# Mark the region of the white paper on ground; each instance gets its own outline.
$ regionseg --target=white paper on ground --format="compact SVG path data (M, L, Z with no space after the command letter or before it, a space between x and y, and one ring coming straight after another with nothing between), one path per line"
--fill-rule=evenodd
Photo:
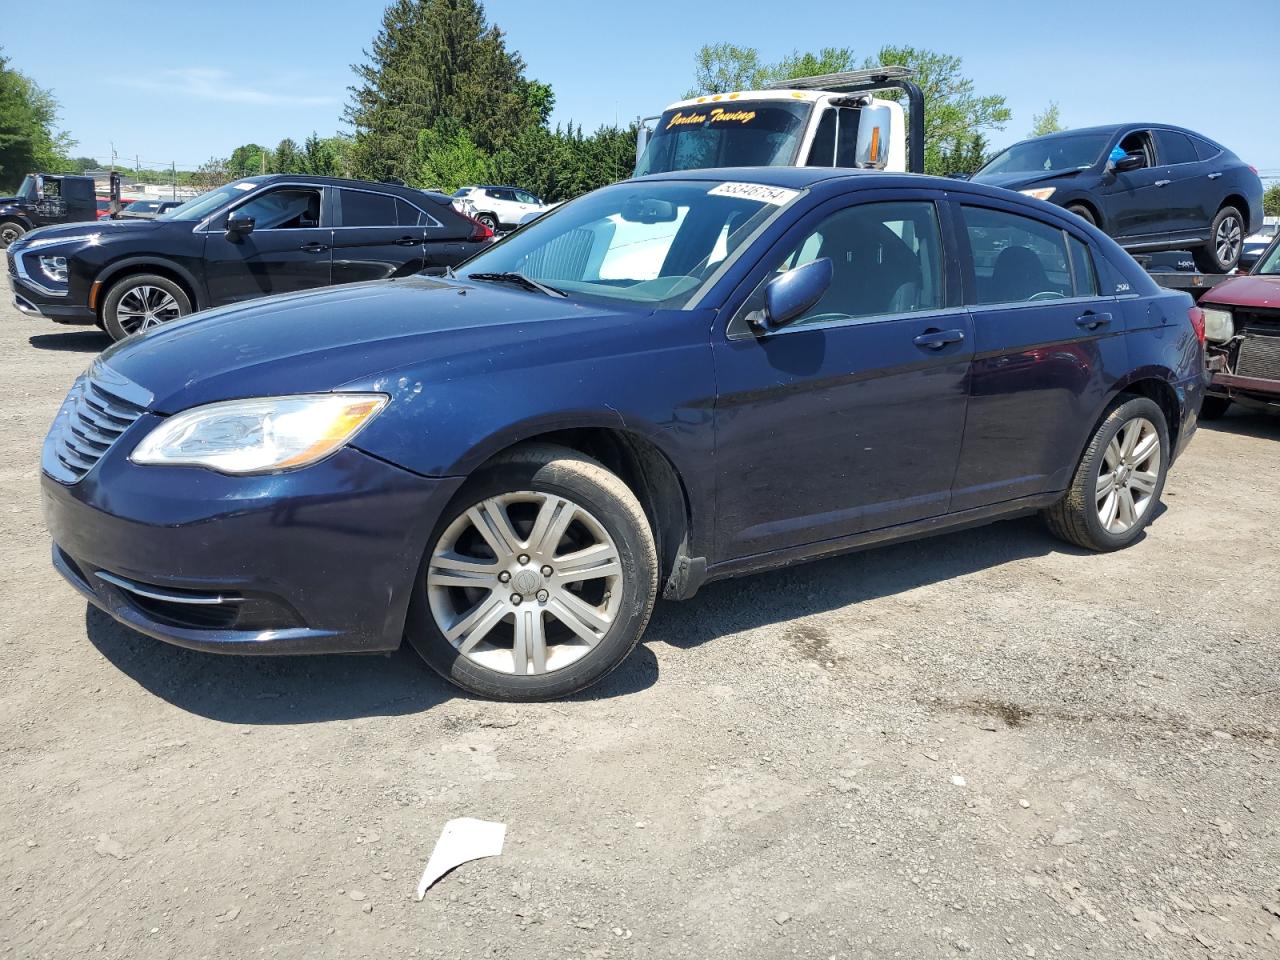
M423 900L427 889L448 872L461 864L473 860L501 855L507 825L470 818L457 818L446 823L429 859L417 889L417 901Z

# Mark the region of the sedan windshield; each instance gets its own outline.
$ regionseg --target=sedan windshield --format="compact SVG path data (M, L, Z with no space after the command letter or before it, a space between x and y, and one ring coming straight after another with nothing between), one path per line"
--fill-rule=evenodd
M1254 275L1280 275L1280 242L1274 242L1256 270Z
M561 292L606 300L677 308L684 306L749 239L799 195L798 191L756 184L713 181L668 181L660 182L628 182L604 188L555 209L467 262L458 275L488 282L513 282L517 273Z
M250 180L231 183L207 192L157 216L156 219L165 220L193 221L200 220L214 212L233 199L258 186L257 182Z
M1110 139L1109 134L1081 134L1077 135L1057 136L1025 141L1015 144L999 154L976 173L974 179L979 179L986 175L1000 174L1082 170L1091 167L1099 161Z

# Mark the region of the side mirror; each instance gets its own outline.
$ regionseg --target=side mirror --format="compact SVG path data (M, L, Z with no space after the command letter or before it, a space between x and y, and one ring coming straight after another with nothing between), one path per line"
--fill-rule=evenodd
M253 216L243 216L233 212L226 221L225 232L227 239L232 240L245 237L253 232L256 222Z
M751 317L751 324L757 333L761 334L783 327L797 319L817 303L829 289L833 278L833 265L829 258L823 257L788 271L770 281L764 289L764 310L754 312Z
M1115 162L1113 168L1114 172L1123 172L1140 169L1146 166L1145 156L1139 153L1129 153Z

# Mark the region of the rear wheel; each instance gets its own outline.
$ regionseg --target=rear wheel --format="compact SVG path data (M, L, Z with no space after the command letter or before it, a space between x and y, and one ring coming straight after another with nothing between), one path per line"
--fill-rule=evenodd
M103 303L102 318L105 331L116 341L189 314L192 310L191 300L178 284L162 275L137 274L122 279L111 287Z
M1079 217L1092 226L1096 226L1097 222L1095 216L1088 207L1078 204L1067 205L1065 209Z
M1109 551L1125 547L1136 541L1153 516L1165 483L1170 448L1167 426L1162 409L1147 397L1131 397L1115 405L1094 433L1078 465L1070 488L1061 501L1043 513L1048 527L1058 537L1086 549Z
M25 234L27 230L22 224L16 221L7 220L0 222L0 249L6 249Z
M479 213L476 218L480 223L484 225L492 231L497 232L499 225L498 219L494 214L488 213Z
M566 696L597 681L628 657L647 624L657 593L657 561L653 537L640 502L619 478L597 462L564 447L532 444L486 466L467 484L446 510L431 538L413 592L406 629L408 641L427 663L456 685L479 695L504 700L540 700Z
M1226 273L1236 268L1242 248L1245 231L1243 217L1235 207L1226 206L1220 210L1212 223L1209 242L1199 249L1193 252L1197 268L1205 273Z
M1225 415L1233 402L1228 398L1216 396L1205 396L1199 416L1199 420L1208 421L1217 420Z

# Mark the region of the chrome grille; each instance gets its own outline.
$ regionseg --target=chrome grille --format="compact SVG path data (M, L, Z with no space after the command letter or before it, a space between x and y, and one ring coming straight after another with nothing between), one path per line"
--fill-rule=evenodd
M1280 336L1267 336L1251 335L1244 338L1240 345L1235 373L1239 376L1275 380L1280 381Z
M78 379L64 402L46 440L43 466L50 475L64 483L74 483L83 478L119 438L146 410L150 397L130 382L114 374L96 362L87 374Z

